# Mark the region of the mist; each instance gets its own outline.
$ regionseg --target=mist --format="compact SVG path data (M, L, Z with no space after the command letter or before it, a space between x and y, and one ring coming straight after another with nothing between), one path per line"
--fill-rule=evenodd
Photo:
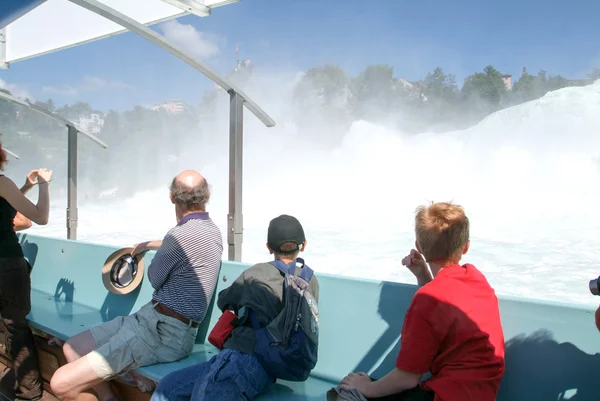
M453 201L464 206L471 221L472 246L466 259L481 268L499 293L580 303L595 303L587 289L587 281L597 276L600 242L600 210L597 206L600 193L600 83L551 91L541 98L495 112L468 128L438 132L438 128L402 129L417 126L409 110L400 108L387 115L338 116L321 113L303 113L294 95L304 74L300 72L255 74L241 86L278 124L268 129L245 108L243 195L244 231L244 261L253 262L267 258L264 249L268 220L282 213L296 215L304 225L309 242L306 256L318 272L412 283L413 278L398 262L414 244L413 221L415 207L430 201ZM213 192L207 209L225 234L228 192L229 96L223 91L216 91L215 100L194 109L190 121L169 125L169 117L159 120L144 117L156 112L137 110L143 118L125 129L130 135L111 139L110 131L101 135L110 147L104 151L80 139L80 236L81 240L121 245L162 237L175 222L173 209L167 197L171 178L183 169L196 169L207 177ZM66 134L65 149L54 152L51 159L25 157L10 164L9 175L16 179L30 169L45 166L56 171L52 192L52 214L49 226L32 228L31 233L65 236L66 176ZM466 126L470 116L457 116L454 120ZM313 97L313 110L320 107L321 96Z

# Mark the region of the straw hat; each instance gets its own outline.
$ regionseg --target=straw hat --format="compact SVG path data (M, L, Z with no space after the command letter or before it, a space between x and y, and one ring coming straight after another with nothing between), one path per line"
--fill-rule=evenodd
M142 282L144 275L144 262L142 254L136 255L135 258L131 258L132 247L126 247L118 250L112 253L106 260L102 269L102 277L105 288L112 293L122 295L127 294L135 290ZM123 266L123 262L133 261L137 264L137 269L132 269L131 262ZM122 265L119 270L119 264Z

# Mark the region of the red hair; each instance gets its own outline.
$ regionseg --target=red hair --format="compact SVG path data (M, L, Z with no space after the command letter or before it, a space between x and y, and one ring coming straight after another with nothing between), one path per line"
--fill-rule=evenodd
M0 141L0 170L1 172L4 168L5 163L6 165L7 159L7 155L2 146L2 144Z
M457 263L460 259L464 247L469 240L469 221L462 207L448 202L439 202L417 208L415 223L416 238L422 254L428 262L450 262Z

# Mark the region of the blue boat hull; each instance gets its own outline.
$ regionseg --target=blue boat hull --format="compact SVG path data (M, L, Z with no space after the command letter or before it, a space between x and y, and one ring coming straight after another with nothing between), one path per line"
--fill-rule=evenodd
M594 324L594 308L500 296L501 314L506 343L506 370L498 400L503 401L567 399L574 394L577 401L597 400L596 379L600 373L600 335ZM343 376L352 371L365 371L378 378L392 369L399 347L399 337L405 312L417 287L413 285L342 277L318 273L320 284L320 314L319 361L310 378L304 383L279 382L259 400L324 400L327 390L338 383ZM84 330L118 316L133 313L151 299L152 289L146 277L136 290L126 295L118 295L107 291L102 283L101 270L105 260L117 248L108 246L21 234L21 243L32 266L32 310L29 316L30 325L41 333L64 340ZM207 335L220 316L220 311L214 311L214 296L211 308L200 328L193 354L182 361L139 368L136 373L157 382L171 371L210 359L218 351L207 342ZM215 293L228 286L249 264L223 261ZM150 394L138 392L131 399L147 399ZM46 366L44 370L48 380L56 366ZM145 266L149 265L154 252L145 255ZM375 265L364 268L376 269Z

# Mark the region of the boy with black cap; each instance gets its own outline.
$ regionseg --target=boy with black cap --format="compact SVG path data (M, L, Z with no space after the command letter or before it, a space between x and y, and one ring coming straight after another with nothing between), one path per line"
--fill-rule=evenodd
M224 342L222 350L208 362L173 372L161 380L150 401L182 400L186 399L221 400L252 399L267 391L275 381L266 371L254 355L255 338L254 329L248 321L234 328ZM254 311L262 328L277 317L283 309L283 291L284 275L270 263L258 263L243 272L230 286L219 293L217 303L219 309L223 311L232 310L238 311L242 308L249 308ZM275 258L289 265L296 261L298 254L304 250L307 243L302 225L294 216L282 215L270 221L266 247ZM318 303L318 280L313 274L309 281L314 298ZM296 275L300 272L302 266L296 266Z

